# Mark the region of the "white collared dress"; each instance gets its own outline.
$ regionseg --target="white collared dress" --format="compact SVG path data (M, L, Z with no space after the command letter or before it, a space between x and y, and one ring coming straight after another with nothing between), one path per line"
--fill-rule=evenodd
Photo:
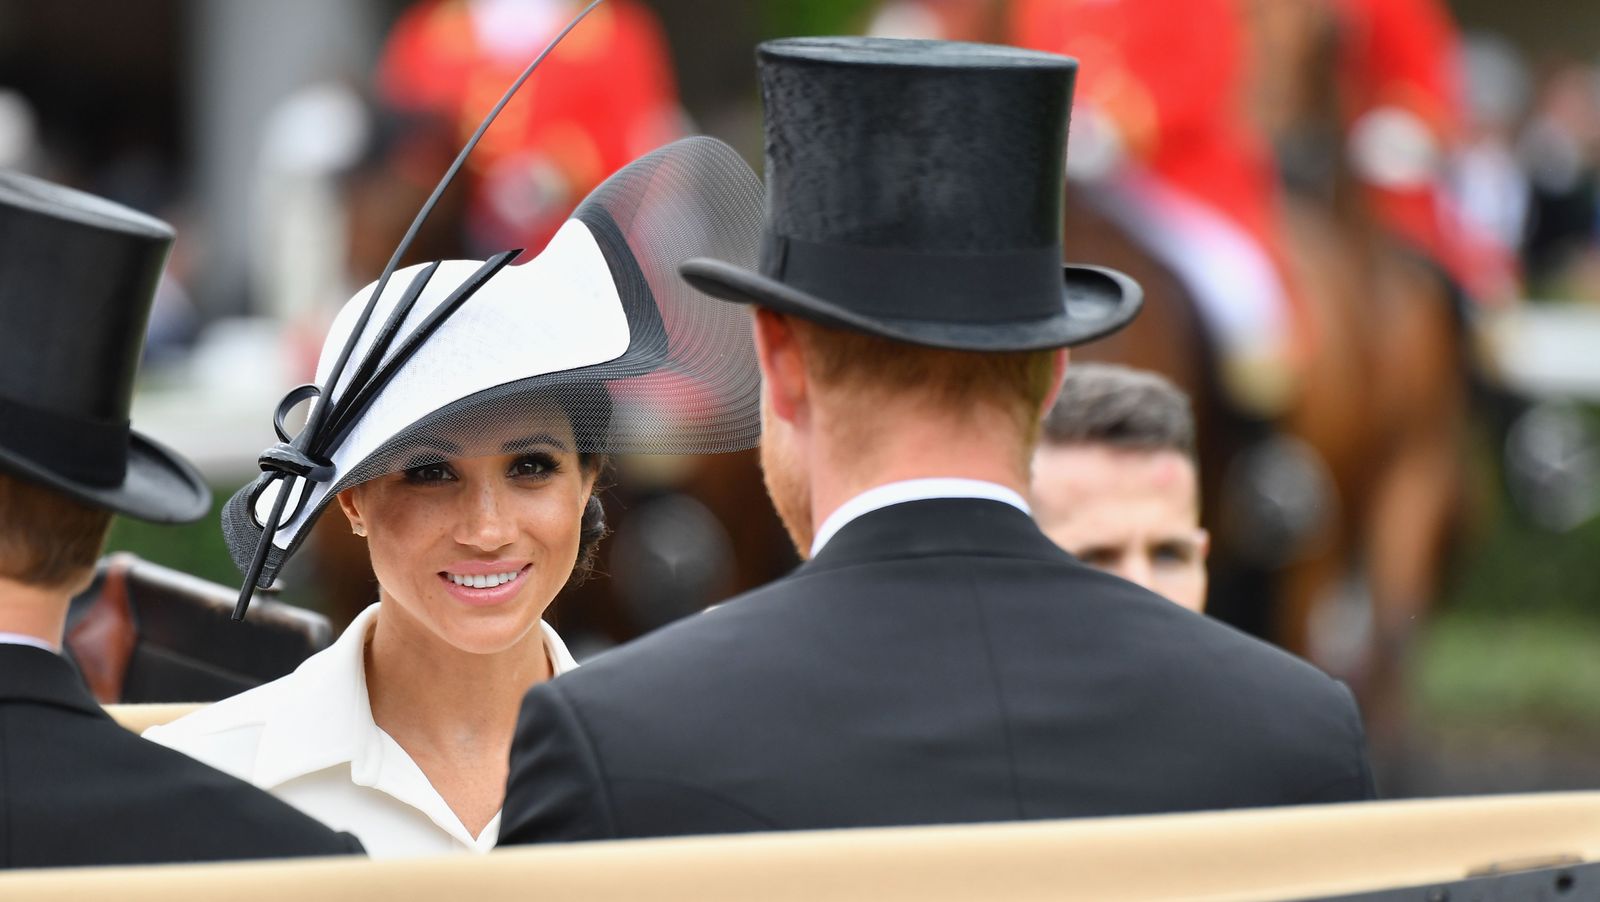
M333 828L356 835L373 858L411 857L465 851L486 852L495 846L501 818L498 812L477 837L472 836L407 753L373 721L365 678L363 647L381 604L373 604L360 614L333 645L306 660L292 674L207 707L171 723L149 729L144 736L262 788ZM545 645L556 676L578 666L554 628L540 621Z

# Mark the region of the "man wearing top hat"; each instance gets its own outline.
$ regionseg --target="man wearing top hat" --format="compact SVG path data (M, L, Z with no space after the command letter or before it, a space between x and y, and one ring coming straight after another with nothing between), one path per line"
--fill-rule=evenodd
M1024 497L1039 420L1058 392L1068 347L1118 329L1138 310L1140 289L1119 272L1060 264L1064 142L1076 63L1052 54L970 44L843 38L779 40L760 47L769 194L761 273L703 259L683 264L686 279L728 300L753 305L764 402L763 459L769 491L806 562L786 578L628 645L526 695L513 751L501 842L1114 815L1358 800L1373 796L1361 722L1349 691L1302 661L1070 557L1039 531Z
M210 492L189 463L129 428L128 413L148 315L173 233L164 223L112 203L25 176L0 171L0 868L193 861L360 852L359 844L250 786L120 728L94 701L78 672L60 653L69 598L87 585L114 512L162 523L191 522L209 511Z

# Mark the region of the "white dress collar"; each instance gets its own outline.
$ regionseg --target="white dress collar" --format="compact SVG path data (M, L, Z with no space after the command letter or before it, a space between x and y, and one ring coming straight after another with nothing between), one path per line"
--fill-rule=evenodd
M837 532L850 522L870 512L893 505L912 501L947 498L992 500L1008 504L1031 516L1031 509L1026 500L1016 491L993 482L964 478L943 477L906 480L875 486L847 501L826 518L816 532L810 551L810 557L814 558Z
M364 645L381 605L375 602L356 617L333 645L306 660L294 674L278 683L284 690L265 717L251 782L268 791L294 779L337 765L349 763L351 783L377 789L422 812L444 830L471 847L487 841L491 846L498 831L498 815L478 837L469 836L455 815L404 750L374 722L365 678ZM540 626L554 677L579 666L557 633L541 619Z

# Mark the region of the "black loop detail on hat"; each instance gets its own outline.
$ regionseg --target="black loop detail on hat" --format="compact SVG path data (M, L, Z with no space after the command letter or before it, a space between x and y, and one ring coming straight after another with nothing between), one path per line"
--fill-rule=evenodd
M263 471L281 473L287 476L296 476L310 483L324 483L332 480L336 472L334 464L330 461L312 457L303 450L290 443L279 443L265 450L257 460Z
M281 441L286 443L294 441L294 437L288 433L285 421L289 412L295 407L309 399L321 397L322 392L321 387L313 383L308 383L296 387L290 390L281 400L274 414L273 424L275 432Z
M112 488L122 485L127 475L130 424L128 420L110 421L63 413L0 397L0 445L32 462L61 476L94 487Z
M847 303L851 310L867 316L961 323L996 324L995 309L1008 311L1007 321L1023 322L1061 315L1064 304L1059 245L1035 249L980 252L918 251L810 241L768 233L764 240L761 273L817 298ZM993 298L993 304L973 304L973 298Z

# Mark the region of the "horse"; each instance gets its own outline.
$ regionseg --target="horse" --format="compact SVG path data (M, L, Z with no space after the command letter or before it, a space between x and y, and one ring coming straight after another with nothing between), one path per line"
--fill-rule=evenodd
M1350 680L1363 704L1375 746L1396 745L1404 732L1405 667L1415 637L1436 595L1462 500L1466 469L1459 450L1465 436L1470 400L1462 290L1438 267L1383 227L1367 192L1344 156L1343 87L1336 62L1341 35L1331 7L1319 0L1251 0L1246 6L1257 36L1258 115L1277 140L1288 192L1288 233L1304 268L1299 282L1322 295L1314 305L1322 347L1287 427L1323 450L1343 505L1319 551L1293 566L1285 578L1281 637L1284 643ZM1318 635L1315 625L1342 604L1357 615L1340 644ZM1336 397L1347 385L1346 404Z

